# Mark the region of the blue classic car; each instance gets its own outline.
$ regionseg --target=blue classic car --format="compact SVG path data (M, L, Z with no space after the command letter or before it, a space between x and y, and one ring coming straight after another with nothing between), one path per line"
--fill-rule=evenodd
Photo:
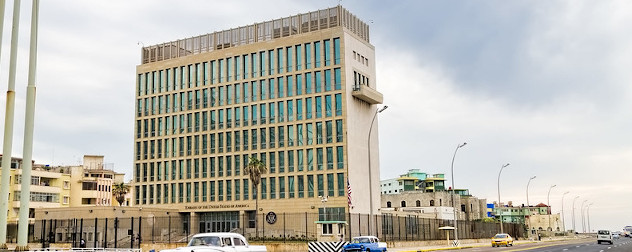
M374 236L361 236L357 237L354 237L351 242L343 247L343 251L357 251L368 252L387 251L386 244L387 243L381 242L380 243L378 238Z

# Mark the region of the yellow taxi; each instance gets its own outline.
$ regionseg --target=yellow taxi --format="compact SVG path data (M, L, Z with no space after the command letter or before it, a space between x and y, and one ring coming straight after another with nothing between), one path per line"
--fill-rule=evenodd
M513 246L513 239L509 234L503 233L499 233L501 234L497 234L491 239L491 243L492 247L495 247L503 245L506 246Z

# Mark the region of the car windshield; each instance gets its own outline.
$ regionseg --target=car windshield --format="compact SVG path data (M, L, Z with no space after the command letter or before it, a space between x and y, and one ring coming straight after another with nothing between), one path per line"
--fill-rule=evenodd
M354 238L353 241L353 243L368 243L370 242L368 238Z
M600 235L609 235L610 233L609 231L605 230L599 230L598 233Z
M492 238L507 238L508 235L506 234L497 234Z
M208 236L204 237L195 237L189 242L188 246L220 246L220 239L219 237L211 236Z

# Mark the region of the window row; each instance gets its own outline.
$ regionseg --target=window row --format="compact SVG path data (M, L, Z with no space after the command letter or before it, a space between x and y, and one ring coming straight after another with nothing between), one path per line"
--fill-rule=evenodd
M327 92L332 91L331 80L331 70L324 70L324 83L320 71L314 72L314 78L311 73L305 73L303 79L303 75L289 76L257 81L243 83L239 83L223 86L193 90L142 98L137 98L137 116L141 116L156 115L173 112L186 111L229 105L253 102L279 98L298 96L308 94ZM340 67L334 70L334 90L341 90L341 78Z
M228 201L248 200L257 197L254 193L254 187L249 179L236 179L232 180L205 181L197 182L156 184L148 185L136 185L134 189L135 193L135 205L156 204L167 204L201 202ZM310 198L321 196L340 197L345 196L345 188L346 181L343 173L330 173L326 174L289 176L262 178L258 190L259 194L258 199Z
M146 119L136 120L136 138L152 137L157 136L196 132L220 129L238 128L244 126L252 126L260 124L290 122L297 120L307 120L317 118L329 117L342 115L342 94L335 94L334 96L330 95L311 97L300 99L257 104L247 106L231 107L223 109L205 111Z
M291 46L278 48L197 63L155 71L137 74L137 91L139 96L197 87L213 84L223 83L297 71L330 66L340 64L340 43L339 38L333 38L333 47L330 39Z
M145 160L159 158L181 157L195 155L211 154L238 151L244 151L262 149L282 148L287 147L326 144L343 142L343 129L342 120L340 120L290 125L273 127L255 128L249 129L197 135L184 136L154 140L136 141L136 160Z
M243 155L232 155L189 159L183 160L173 160L160 162L142 163L136 163L135 168L134 176L136 182L146 182L176 180L206 178L238 176L242 175L242 169L249 163L249 155L245 154ZM289 172L301 171L325 170L340 169L344 169L344 151L342 146L333 147L315 148L260 153L258 158L265 164L270 174Z

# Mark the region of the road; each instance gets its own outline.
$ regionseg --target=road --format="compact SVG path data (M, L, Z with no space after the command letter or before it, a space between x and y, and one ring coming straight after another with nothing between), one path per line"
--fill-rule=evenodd
M493 251L503 251L507 252L512 251L529 251L552 252L623 252L632 251L632 239L628 238L615 239L614 244L597 244L596 238L590 238L588 239L566 241L548 242L544 242L521 244L517 244L512 247L508 247L492 248L491 245L488 247L481 247L466 249L464 251L476 252Z

